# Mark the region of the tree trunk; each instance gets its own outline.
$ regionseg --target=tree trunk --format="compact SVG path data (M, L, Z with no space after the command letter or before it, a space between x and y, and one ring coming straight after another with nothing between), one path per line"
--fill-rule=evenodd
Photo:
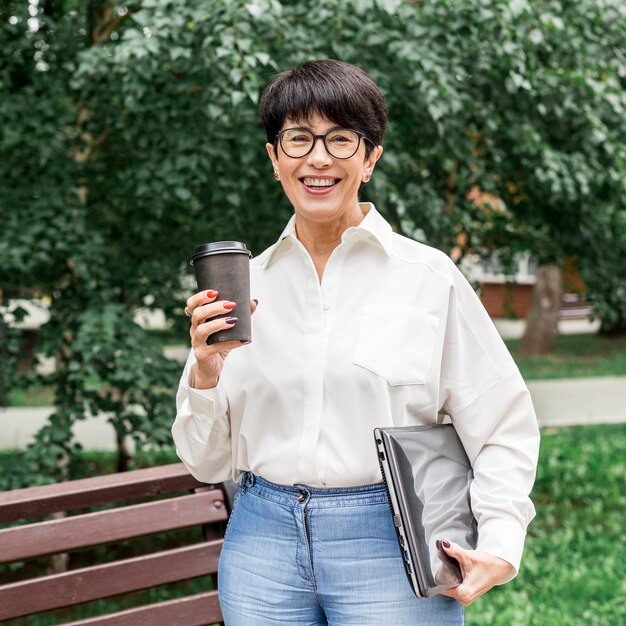
M133 439L128 435L120 435L119 432L116 436L117 444L117 472L124 472L129 470L131 461L133 457Z
M59 553L50 555L46 569L46 575L60 574L66 572L69 566L69 553ZM44 518L45 521L50 521L63 519L68 515L64 510L59 512L53 512Z
M8 346L8 328L0 313L0 407L6 407L8 404L9 387L8 382L8 367L7 363L9 358L7 344ZM1 291L0 293L0 303L1 301Z
M525 331L518 349L518 355L523 356L545 355L551 352L558 330L557 324L559 316L561 296L561 270L559 266L553 265L540 265L537 270L537 281L533 291L533 297L530 311L527 317L527 323Z

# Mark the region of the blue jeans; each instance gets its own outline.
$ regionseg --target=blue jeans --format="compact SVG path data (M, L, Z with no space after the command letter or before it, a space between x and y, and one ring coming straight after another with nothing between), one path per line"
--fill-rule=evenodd
M226 626L266 626L278 624L317 626L386 626L463 625L463 606L453 599L439 595L424 600L415 597L406 578L385 489L382 484L343 488L324 488L276 485L246 471L242 476L227 529L225 541L219 564L219 596Z

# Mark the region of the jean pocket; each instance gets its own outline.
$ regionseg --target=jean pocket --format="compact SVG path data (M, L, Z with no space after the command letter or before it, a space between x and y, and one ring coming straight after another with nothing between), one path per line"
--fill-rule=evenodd
M409 306L387 303L383 305L366 305L361 316L356 348L353 360L355 364L383 377L391 386L424 384L428 381L437 339L439 320L434 316Z

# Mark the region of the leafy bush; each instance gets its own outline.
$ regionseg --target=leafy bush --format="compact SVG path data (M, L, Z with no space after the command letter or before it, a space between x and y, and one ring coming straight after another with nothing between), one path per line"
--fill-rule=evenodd
M312 58L333 57L364 66L380 84L387 98L391 121L383 160L366 192L398 231L448 250L464 241L463 250L530 249L545 262L589 250L611 250L599 275L616 275L626 244L623 229L592 228L600 215L623 212L626 132L623 43L626 35L623 3L614 2L542 0L477 0L416 2L393 0L146 0L130 3L101 0L28 3L10 0L0 4L0 117L0 304L17 297L47 298L50 304L51 321L42 328L40 350L58 362L53 377L56 412L4 487L63 478L76 448L71 430L75 422L104 410L121 439L131 434L140 446L163 445L172 415L176 368L154 349L133 320L137 308L162 309L175 332L186 335L182 306L193 285L187 261L195 244L218 239L242 239L257 253L274 240L291 211L273 177L256 111L260 91L274 73ZM612 281L587 279L589 287L598 292L596 309L611 330L623 324L624 290ZM496 208L469 200L476 191L487 191L503 200ZM87 385L90 376L98 376L110 390L101 395ZM13 378L0 366L0 387Z

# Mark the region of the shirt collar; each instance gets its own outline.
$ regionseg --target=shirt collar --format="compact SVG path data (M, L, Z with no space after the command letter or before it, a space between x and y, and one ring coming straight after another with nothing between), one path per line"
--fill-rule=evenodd
M372 203L366 202L359 205L364 214L364 218L357 226L346 229L342 235L342 241L368 241L380 247L390 257L393 232L391 226L376 209ZM292 248L297 242L295 223L295 215L292 215L276 243L267 250L267 255L261 266L266 268L281 255Z
M391 256L393 232L391 226L377 210L372 203L366 203L360 203L360 207L365 215L363 219L357 226L348 228L342 235L342 241L353 240L367 241L381 248L389 258Z

